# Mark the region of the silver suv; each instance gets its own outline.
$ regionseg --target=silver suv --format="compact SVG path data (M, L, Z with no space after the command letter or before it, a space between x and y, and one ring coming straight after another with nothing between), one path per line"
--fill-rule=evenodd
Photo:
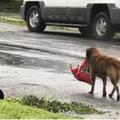
M43 32L47 24L48 25L56 25L74 27L79 28L80 32L83 34L87 36L92 36L98 39L107 39L113 37L114 33L119 31L120 29L120 1L118 0L24 0L22 5L21 6L21 13L22 17L26 22L29 30L33 32Z

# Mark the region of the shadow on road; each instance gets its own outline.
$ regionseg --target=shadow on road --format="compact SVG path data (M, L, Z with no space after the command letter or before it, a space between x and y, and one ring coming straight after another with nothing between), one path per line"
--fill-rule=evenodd
M112 99L99 97L95 95L91 95L86 93L87 94L83 93L79 93L81 94L74 94L70 97L73 99L74 98L78 98L79 95L81 97L79 98L81 101L85 101L86 104L86 102L94 106L96 106L102 108L102 107L108 109L120 109L120 108L119 104L120 106L119 102L116 101L116 99ZM77 102L81 102L79 101L77 100Z
M78 33L64 32L60 32L56 31L58 32L54 31L46 31L42 34L48 35L57 36L55 35L63 37L67 37L70 38L68 37L77 38L81 39L81 38L85 40L89 40L100 41L102 41L100 40L96 39L95 39L91 37L88 37L84 35ZM119 38L117 34L117 38L115 34L114 38L112 38L108 40L102 40L103 41L106 42L106 41L113 42L120 42L120 36Z

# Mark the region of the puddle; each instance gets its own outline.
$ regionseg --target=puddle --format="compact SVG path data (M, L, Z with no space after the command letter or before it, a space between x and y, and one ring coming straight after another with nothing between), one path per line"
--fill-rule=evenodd
M28 68L38 69L40 68L49 69L49 73L50 72L65 73L69 71L68 70L66 62L64 62L66 63L62 62L62 60L58 60L54 59L50 60L48 58L46 59L34 57L29 57L18 55L8 53L4 53L0 52L0 64L2 65L6 65L19 67Z

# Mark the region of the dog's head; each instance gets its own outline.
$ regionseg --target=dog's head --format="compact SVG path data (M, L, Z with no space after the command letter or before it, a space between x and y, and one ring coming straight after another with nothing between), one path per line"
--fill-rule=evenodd
M88 60L93 56L98 55L99 54L99 50L96 48L88 48L86 51L86 56Z

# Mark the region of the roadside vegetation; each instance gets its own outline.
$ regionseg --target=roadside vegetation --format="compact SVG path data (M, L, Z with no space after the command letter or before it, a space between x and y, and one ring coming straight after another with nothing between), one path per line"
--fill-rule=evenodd
M25 25L25 22L21 19L20 14L20 7L22 0L0 0L0 22L2 22L18 25L23 25L21 26Z
M99 114L103 113L89 106L79 103L71 102L73 103L62 102L55 100L51 100L47 98L42 98L40 99L35 96L33 96L29 95L31 96L26 96L20 99L11 99L1 100L0 103L0 119L71 119L75 118L80 119L82 118L81 115L86 114L92 114L97 113L95 114Z
M22 105L19 101L15 100L2 100L4 101L0 101L0 119L56 119L60 118L61 119L70 118L69 116L62 114L55 114L51 112L49 112L45 110L40 109L31 107L30 106Z
M93 108L89 106L79 103L74 102L70 103L64 102L63 103L57 100L54 100L43 98L40 99L35 96L30 96L32 95L24 97L23 97L21 101L22 101L22 104L35 107L37 108L41 108L51 112L57 113L60 112L68 112L70 111L77 114L87 114L98 113L102 113Z
M25 22L21 19L20 14L16 13L8 12L0 12L0 22L8 23L16 25L25 26Z
M20 6L22 2L22 0L0 0L0 11L5 12L15 12L19 13L20 9Z

